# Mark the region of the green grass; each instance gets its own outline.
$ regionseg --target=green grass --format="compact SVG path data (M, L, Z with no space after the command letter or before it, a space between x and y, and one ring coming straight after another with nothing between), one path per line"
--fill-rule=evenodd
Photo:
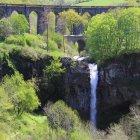
M26 113L25 113L19 118L14 119L16 120L11 120L13 121L9 124L8 124L7 128L9 133L4 133L6 138L8 139L6 140L25 140L30 139L37 140L41 139L39 140L45 140L45 137L47 137L49 130L50 129L48 125L47 117L45 116L37 115ZM3 124L6 125L7 125L7 123Z
M3 46L4 42L2 41L0 41L0 47Z
M85 2L77 4L75 5L77 6L104 6L117 5L121 4L125 2L125 0L93 0L89 2Z

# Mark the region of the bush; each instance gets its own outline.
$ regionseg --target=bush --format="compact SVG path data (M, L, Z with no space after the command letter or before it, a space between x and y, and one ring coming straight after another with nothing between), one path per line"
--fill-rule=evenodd
M49 39L48 42L48 49L51 50L58 50L58 46L57 45L53 40Z
M46 43L44 37L39 35L27 34L28 33L24 34L24 35L26 42L27 45L33 47L37 47L45 49L46 47Z
M51 38L58 46L58 48L61 48L62 47L63 39L62 35L61 35L57 33L53 33L51 36Z
M24 46L26 45L26 41L24 37L25 36L19 35L12 35L8 37L7 37L5 41L5 43L10 44L14 44Z
M76 113L62 101L57 101L56 103L51 106L50 107L47 112L48 119L51 127L56 128L54 129L61 128L62 128L68 132L69 132L73 130L78 126L80 127L80 122L78 117Z
M65 72L65 68L62 68L62 64L59 59L55 58L55 59L51 61L51 65L45 67L44 71L43 69L44 74L44 78L45 77L49 80L50 80L61 75L61 74Z

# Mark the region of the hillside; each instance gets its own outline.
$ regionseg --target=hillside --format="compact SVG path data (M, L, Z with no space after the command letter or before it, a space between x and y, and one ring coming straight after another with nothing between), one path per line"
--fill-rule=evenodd
M4 3L17 4L32 4L47 5L52 5L50 4L59 5L72 5L77 3L81 3L85 1L91 1L89 0L0 0L0 3Z
M78 3L80 4L76 4L76 6L109 6L114 5L112 6L117 5L121 5L127 2L125 1L127 0L91 0L93 1ZM133 1L134 0L132 0L132 1ZM131 3L132 3L132 2L131 1ZM131 5L131 4L130 3L130 5Z

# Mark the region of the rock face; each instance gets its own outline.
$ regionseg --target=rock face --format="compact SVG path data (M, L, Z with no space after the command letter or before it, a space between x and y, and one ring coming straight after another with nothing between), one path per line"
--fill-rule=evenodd
M112 60L108 61L101 66L99 72L99 76L98 95L99 119L100 117L104 115L105 119L108 115L108 117L113 116L113 114L116 110L116 116L122 111L120 110L124 110L126 111L129 107L130 104L136 103L138 104L140 100L140 55L136 54L131 54L133 55L125 55L115 60ZM100 122L102 120L99 120L99 124Z
M48 101L50 101L54 102L58 100L63 100L71 107L79 112L80 116L84 119L89 119L90 113L90 76L88 67L88 63L83 61L79 62L79 61L75 62L70 58L61 58L62 66L66 68L66 72L59 77L56 78L52 80L48 87L45 85L45 81L43 81L43 70L45 66L49 66L53 58L50 56L45 56L44 58L37 60L33 60L29 58L23 56L18 53L14 54L12 54L14 53L10 54L10 61L12 61L15 67L19 72L23 74L25 80L30 80L28 79L34 78L36 79L36 83L38 86L38 95L40 99L42 106L42 107L48 103ZM1 68L0 71L0 78L1 80L4 75L8 74L10 75L14 73L13 68L9 67L8 62L7 60L3 60L3 63L0 63Z
M90 76L89 72L88 63L83 61L79 62L72 62L69 58L69 60L64 58L63 60L62 58L62 63L63 63L67 70L65 74L64 75L64 87L63 94L62 96L66 103L74 109L78 111L83 119L89 119L90 113Z

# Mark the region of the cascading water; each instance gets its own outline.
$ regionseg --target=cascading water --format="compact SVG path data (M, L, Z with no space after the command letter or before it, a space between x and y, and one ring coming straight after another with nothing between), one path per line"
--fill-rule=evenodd
M91 110L91 113L90 111L91 116L90 114L91 121L94 127L96 128L96 113L97 115L96 103L97 101L96 96L97 94L96 93L98 78L98 69L96 64L89 64L90 74L90 78L91 92L91 105L90 103L91 107L90 106Z

